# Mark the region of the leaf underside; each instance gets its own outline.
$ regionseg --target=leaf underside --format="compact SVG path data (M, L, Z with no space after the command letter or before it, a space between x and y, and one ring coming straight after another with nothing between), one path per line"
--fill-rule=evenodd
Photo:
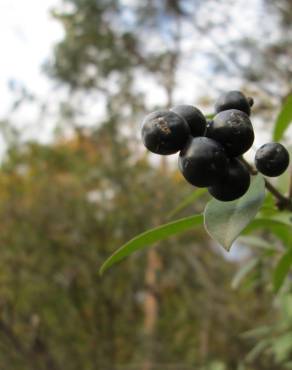
M227 202L223 202L213 199L206 206L204 214L204 221L205 227L210 236L228 251L231 249L232 244L246 226L254 219L264 200L265 194L265 185L264 178L260 175L255 175L252 180L250 187L247 193L242 197L234 201Z

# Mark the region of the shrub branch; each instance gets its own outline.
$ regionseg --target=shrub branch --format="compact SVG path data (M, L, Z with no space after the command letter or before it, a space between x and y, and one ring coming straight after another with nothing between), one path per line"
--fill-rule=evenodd
M276 199L276 205L279 210L288 210L292 212L292 172L291 174L291 178L289 192L289 196L287 197L285 196L277 189L265 178L264 179L266 188ZM243 163L245 164L249 171L251 175L256 175L258 172L254 167L243 158L242 159Z

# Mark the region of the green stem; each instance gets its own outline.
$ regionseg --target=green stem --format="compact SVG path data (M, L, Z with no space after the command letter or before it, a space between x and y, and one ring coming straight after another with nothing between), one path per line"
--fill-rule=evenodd
M292 165L290 169L290 173L289 188L289 192L288 196L291 201L292 201Z

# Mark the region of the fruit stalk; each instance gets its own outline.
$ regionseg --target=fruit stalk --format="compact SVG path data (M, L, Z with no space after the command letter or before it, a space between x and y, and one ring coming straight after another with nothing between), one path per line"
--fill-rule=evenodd
M289 194L289 197L286 197L280 192L265 178L264 178L266 189L275 197L277 201L276 204L279 210L287 210L292 211L292 198ZM251 174L251 175L255 175L259 172L252 167L243 157L242 161L246 166ZM290 187L290 191L292 191L291 186Z
M289 195L288 195L290 200L292 201L292 166L290 169L290 179L289 183L290 181L289 186Z

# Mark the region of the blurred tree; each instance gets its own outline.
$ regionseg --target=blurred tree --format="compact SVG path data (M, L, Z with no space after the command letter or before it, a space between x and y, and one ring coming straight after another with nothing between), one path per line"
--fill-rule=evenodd
M156 196L149 201L150 194L134 203L132 196L145 185L145 180L137 184L138 174L129 167L122 166L116 139L123 141L123 151L127 147L125 139L136 135L141 112L145 113L147 102L144 97L141 80L153 82L154 89L161 89L166 107L174 104L179 68L193 61L190 54L207 56L208 64L206 82L214 88L220 88L220 76L241 77L250 82L246 87L265 92L268 98L281 95L287 91L287 79L274 61L281 58L281 52L274 50L274 60L266 59L272 44L266 41L258 48L259 40L267 40L277 22L266 23L254 37L241 32L231 43L230 37L220 38L222 29L233 29L236 22L229 22L229 9L237 2L189 1L134 2L103 0L64 0L60 8L52 12L64 27L64 38L55 48L54 57L46 69L53 78L69 87L70 99L63 105L70 113L66 120L79 129L82 119L96 101L105 105L104 117L112 124L104 126L99 132L103 159L108 161L101 183L111 174L113 187L122 182L123 192L129 194L114 212L114 220L110 227L102 227L105 238L110 236L113 249L122 241L113 237L117 230L125 239L129 231L134 233L125 210L130 208L135 221L139 220L141 229L146 229L150 220L152 224L160 223L165 211L162 205L166 196L165 206L177 203L172 194L182 194L181 188L168 193L164 183L159 184L157 175L153 176L149 189L150 193L155 192ZM141 352L136 351L135 361L150 357L149 366L157 361L175 362L183 358L186 363L205 366L212 360L222 360L227 369L235 369L248 345L238 337L238 333L253 324L249 316L261 321L267 319L262 308L269 305L269 297L264 290L259 307L252 291L235 293L227 286L232 267L204 248L187 253L181 250L181 243L190 244L188 236L179 243L171 243L175 254L159 248L159 259L156 253L149 252L149 266L154 268L146 269L146 286L138 296L145 301L148 296L159 308L159 314L152 309L153 317L146 317L145 324L152 326L148 340L143 335L139 340ZM116 362L129 362L134 350L128 342L126 347L122 337L137 336L137 327L132 326L133 332L120 337L123 348L127 348L131 357L117 357ZM213 48L212 53L200 49L200 40L205 37L212 42ZM116 301L117 307L122 301L120 296L112 297L113 288L103 295L106 302ZM168 169L163 161L161 167L152 170L162 178L168 178ZM269 369L271 362L265 358L256 361L256 369ZM137 161L140 157L139 148L134 140L128 142ZM242 314L237 312L237 306L242 309L241 298L244 302L250 297L252 303ZM221 276L226 276L221 289L213 286L212 281L219 281ZM121 314L111 327L120 334L121 329L115 326L122 319ZM144 281L145 265L139 271L138 280ZM268 1L262 9L264 16L269 14ZM187 42L192 43L187 55L183 46ZM124 272L116 271L117 279L124 279ZM98 126L103 126L95 116L91 121ZM108 354L114 352L112 347L104 358L109 362ZM170 342L174 332L178 333L174 339L175 343ZM196 304L193 308L192 297L196 297ZM115 222L122 223L123 228L118 228ZM106 329L109 321L101 321ZM116 318L116 311L107 309ZM113 204L110 196L106 204ZM105 347L109 339L103 337ZM196 322L189 328L188 322ZM151 342L150 351L146 343ZM140 311L140 321L143 316Z
M180 52L179 45L181 36L180 19L184 14L179 1L149 2L147 7L139 5L128 6L118 1L88 1L81 1L63 2L72 6L67 10L53 12L55 17L62 22L65 32L64 40L55 48L55 58L50 70L52 75L58 79L69 84L73 91L85 90L86 94L92 90L100 92L107 97L107 114L117 116L123 127L131 122L135 122L136 114L141 112L143 108L143 101L140 94L136 93L135 82L137 74L145 73L155 77L162 84L167 101L166 105L170 107L173 103L173 95L175 84L175 75ZM151 366L151 361L158 308L157 298L152 292L157 283L157 275L159 271L160 259L156 251L151 250L148 255L148 261L145 277L148 289L145 293L145 333L147 333L145 340L150 364L146 364L144 370ZM166 45L160 42L162 48L149 48L145 43L141 43L141 35L153 40L164 31L168 32ZM165 170L165 160L161 161L161 171ZM169 29L163 29L167 24L171 25ZM164 17L168 18L168 23L164 23ZM158 215L156 222L161 222Z
M1 363L4 369L114 369L121 365L127 366L144 363L145 357L143 302L148 288L144 280L146 258L144 253L135 255L122 263L101 279L98 275L98 268L108 255L126 240L156 222L158 215L165 214L178 203L174 193L184 197L188 190L170 169L164 170L150 166L145 159L137 159L126 139L114 134L114 123L110 121L95 132L89 133L79 130L73 138L48 146L32 143L12 148L2 166L0 180L0 253L2 264L0 279L0 343ZM164 243L159 247L160 263L164 266L153 293L159 302L159 307L152 353L153 364L182 363L199 369L216 360L226 364L226 369L234 369L241 361L243 354L249 351L251 345L237 335L254 327L254 322L265 324L275 313L269 307L269 297L265 294L259 302L253 290L235 291L230 288L230 279L236 268L208 245L202 232L198 230L190 238L187 234ZM256 362L256 369L269 369L264 359Z
M291 4L289 0L277 1L273 0L257 1L248 9L236 0L229 0L225 2L183 0L140 3L123 1L64 0L59 10L55 10L53 14L64 26L65 38L56 46L55 55L48 68L52 75L70 84L71 88L97 88L108 92L113 86L109 81L113 80L115 89L125 90L124 81L131 81L137 92L141 91L136 79L144 73L168 90L172 90L177 83L176 76L179 68L185 68L199 58L206 59L206 68L202 72L206 82L205 87L209 85L222 89L220 77L242 79L240 83L255 92L264 92L268 97L277 98L276 103L291 90L291 74L290 61L291 39L290 34ZM236 14L237 10L261 22L261 28L252 23L248 24ZM206 49L205 45L206 41L212 46ZM229 9L235 9L232 14Z

